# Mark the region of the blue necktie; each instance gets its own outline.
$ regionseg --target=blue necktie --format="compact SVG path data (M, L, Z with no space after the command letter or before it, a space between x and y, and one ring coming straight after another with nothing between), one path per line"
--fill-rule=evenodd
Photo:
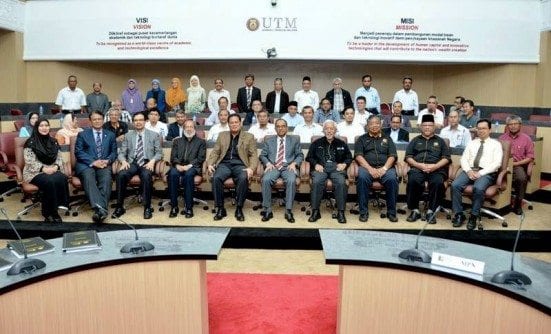
M101 132L97 131L99 132L96 132L96 147L97 157L99 160L102 156L102 145Z

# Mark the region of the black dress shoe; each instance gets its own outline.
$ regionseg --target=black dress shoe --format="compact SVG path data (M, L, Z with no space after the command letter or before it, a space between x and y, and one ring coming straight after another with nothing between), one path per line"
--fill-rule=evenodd
M359 219L360 222L367 222L369 217L369 214L365 213L366 214L360 214Z
M477 226L478 216L474 215L470 215L469 219L467 223L467 229L469 230L473 230Z
M398 217L397 219L396 215L388 214L388 216L387 217L390 222L394 223L398 222Z
M293 214L291 211L292 210L286 210L285 215L285 219L290 223L294 223L295 221Z
M96 210L92 216L93 223L97 224L102 223L101 217L100 213Z
M227 216L227 214L226 209L222 207L218 207L216 213L214 217L214 220L217 221L222 219Z
M145 209L144 210L143 218L146 219L151 219L152 217L153 209L150 207Z
M414 222L420 219L421 218L421 214L419 212L415 211L411 211L411 212L407 219L405 219L409 222Z
M179 208L177 207L172 207L169 214L169 218L173 218L177 216L179 212Z
M521 215L523 214L523 210L521 206L515 206L513 210L516 215Z
M456 214L453 219L452 222L452 226L455 227L461 227L466 219L466 217L462 214Z
M242 207L237 206L235 212L235 218L239 221L244 221L245 219L242 209Z
M181 214L185 216L185 218L189 218L188 219L193 217L194 216L193 209L184 208L184 210L182 210Z
M44 217L44 223L51 224L55 223L53 216L46 216L48 217Z
M261 221L266 222L273 218L273 213L271 212L264 212L264 214L262 216Z
M321 218L321 215L319 210L313 210L311 215L308 220L310 222L315 222Z
M112 214L112 218L118 218L125 214L126 212L126 210L122 207L117 207Z
M54 213L52 217L53 219L53 223L58 224L62 223L62 219L58 213L56 213L58 212Z
M339 210L337 214L337 219L338 223L343 224L347 223L346 222L346 219L345 214L343 210Z

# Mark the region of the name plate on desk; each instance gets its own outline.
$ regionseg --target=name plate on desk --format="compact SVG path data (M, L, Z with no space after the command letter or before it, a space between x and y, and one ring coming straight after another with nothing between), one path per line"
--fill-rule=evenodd
M441 253L433 252L432 257L431 264L437 265L449 268L455 269L472 273L482 275L484 272L485 263L480 261L459 257Z

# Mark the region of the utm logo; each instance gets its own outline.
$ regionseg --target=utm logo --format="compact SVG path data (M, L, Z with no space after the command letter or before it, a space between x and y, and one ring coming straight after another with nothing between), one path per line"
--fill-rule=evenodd
M259 29L260 24L259 20L256 18L249 18L246 23L246 25L247 29L251 31L255 31Z

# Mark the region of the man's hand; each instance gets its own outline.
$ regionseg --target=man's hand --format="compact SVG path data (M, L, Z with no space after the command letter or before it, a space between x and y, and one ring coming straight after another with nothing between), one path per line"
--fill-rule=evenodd
M122 142L124 140L125 136L126 135L121 135L117 137L116 140L118 142Z
M251 168L247 168L243 170L246 171L247 174L247 178L250 179L253 175L253 170Z
M154 171L155 161L156 160L151 160L146 164L144 166L145 168L150 171Z
M338 171L344 171L346 168L346 163L339 163L341 164L337 164L336 169Z
M318 164L316 164L315 167L315 171L322 173L324 172L324 167L322 165Z
M293 162L292 163L288 165L287 169L292 172L297 173L296 164L297 163Z
M98 168L98 169L102 169L106 167L107 167L108 160L95 160L92 164L92 166Z
M46 174L50 175L54 173L58 170L58 167L56 166L45 166L43 167L42 168L42 172Z
M266 165L265 170L265 172L271 171L271 170L275 169L275 167L272 163L268 162Z
M130 166L128 162L126 161L124 161L120 163L120 167L119 170L125 170L129 168Z
M211 175L215 172L216 168L212 165L210 165L206 168L208 169L208 173Z
M470 170L467 174L470 180L474 180L473 181L479 178L480 178L480 173L477 171Z

